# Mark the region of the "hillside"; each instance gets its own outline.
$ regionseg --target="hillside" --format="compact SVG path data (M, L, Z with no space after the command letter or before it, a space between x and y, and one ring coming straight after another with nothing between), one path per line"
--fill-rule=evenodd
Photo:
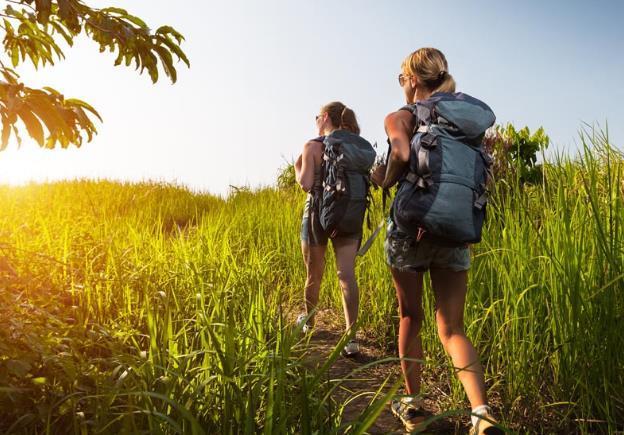
M0 432L33 433L50 432L249 433L394 431L387 407L381 407L377 424L372 416L384 394L397 380L398 362L386 359L395 356L396 301L380 238L356 266L361 290L361 334L366 350L362 361L325 363L340 335L340 302L332 256L329 260L321 295L324 324L315 337L304 337L292 324L301 307L304 272L298 237L304 195L295 189L240 190L223 199L164 184L79 181L0 188ZM624 315L624 159L600 139L595 141L579 160L560 158L543 166L543 181L534 185L500 179L493 193L483 242L474 247L466 314L467 331L482 356L491 397L503 424L516 431L554 433L606 433L624 429L624 335L619 333ZM449 412L440 426L451 433L465 426L467 402L437 339L431 291L424 292L426 320L422 338L427 354L424 393L434 412ZM352 379L335 389L338 380L365 364L360 385ZM376 224L383 216L379 199L371 220ZM355 399L356 406L347 402L358 393L367 400Z

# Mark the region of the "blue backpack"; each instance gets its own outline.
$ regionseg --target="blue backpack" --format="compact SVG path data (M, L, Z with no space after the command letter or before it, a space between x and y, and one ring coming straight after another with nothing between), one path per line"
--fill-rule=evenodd
M324 148L322 171L323 189L318 199L319 203L319 216L321 225L328 233L333 235L339 232L355 232L362 226L368 202L369 183L369 172L375 160L376 153L372 145L360 136L345 130L337 130L323 138Z
M485 131L495 123L495 114L484 102L462 93L435 93L431 98L401 108L411 112L416 119L415 131L411 140L409 168L401 180L392 208L394 219L400 230L409 234L419 240L424 237L446 246L459 246L480 241L487 203L486 185L492 158L481 148Z

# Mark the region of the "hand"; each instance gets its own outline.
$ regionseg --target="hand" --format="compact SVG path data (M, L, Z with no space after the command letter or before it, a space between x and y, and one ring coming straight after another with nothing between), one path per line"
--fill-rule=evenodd
M373 167L373 169L371 173L371 179L372 183L376 186L381 187L385 178L387 168L385 164L381 164Z

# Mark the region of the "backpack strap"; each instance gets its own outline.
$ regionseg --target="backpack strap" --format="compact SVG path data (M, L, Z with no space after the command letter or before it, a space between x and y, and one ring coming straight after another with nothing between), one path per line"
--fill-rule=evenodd
M415 125L415 126L412 132L412 137L415 133L416 134L419 122L418 119L419 119L418 114L417 104L416 103L412 104L408 104L403 106L398 110L400 111L402 110L410 112L415 119L416 120Z
M415 115L417 119L418 126L428 126L433 123L435 123L436 116L435 109L435 102L428 100L424 100L415 104L416 108L416 112Z
M484 182L480 185L481 189L481 193L479 197L474 201L474 207L481 211L484 208L488 201L488 185L489 181L493 178L492 168L493 160L490 154L486 152L482 149L480 149L479 152L484 163L485 169L485 178Z
M310 140L310 141L315 142L319 142L324 143L324 141L326 137L327 136L319 136L315 138Z
M437 137L429 132L429 126L426 125L422 125L417 128L417 133L423 134L420 138L420 146L417 153L416 172L410 171L407 174L405 178L410 183L415 184L420 188L424 189L427 188L433 184L432 175L429 158L431 150L437 146Z

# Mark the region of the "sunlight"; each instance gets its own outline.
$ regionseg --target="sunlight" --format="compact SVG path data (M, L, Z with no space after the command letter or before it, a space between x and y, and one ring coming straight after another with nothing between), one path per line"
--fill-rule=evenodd
M40 182L72 178L76 177L76 166L81 159L80 153L84 151L76 148L49 150L40 148L33 144L27 144L19 148L14 144L10 144L8 148L0 154L0 184L19 185L33 181Z

